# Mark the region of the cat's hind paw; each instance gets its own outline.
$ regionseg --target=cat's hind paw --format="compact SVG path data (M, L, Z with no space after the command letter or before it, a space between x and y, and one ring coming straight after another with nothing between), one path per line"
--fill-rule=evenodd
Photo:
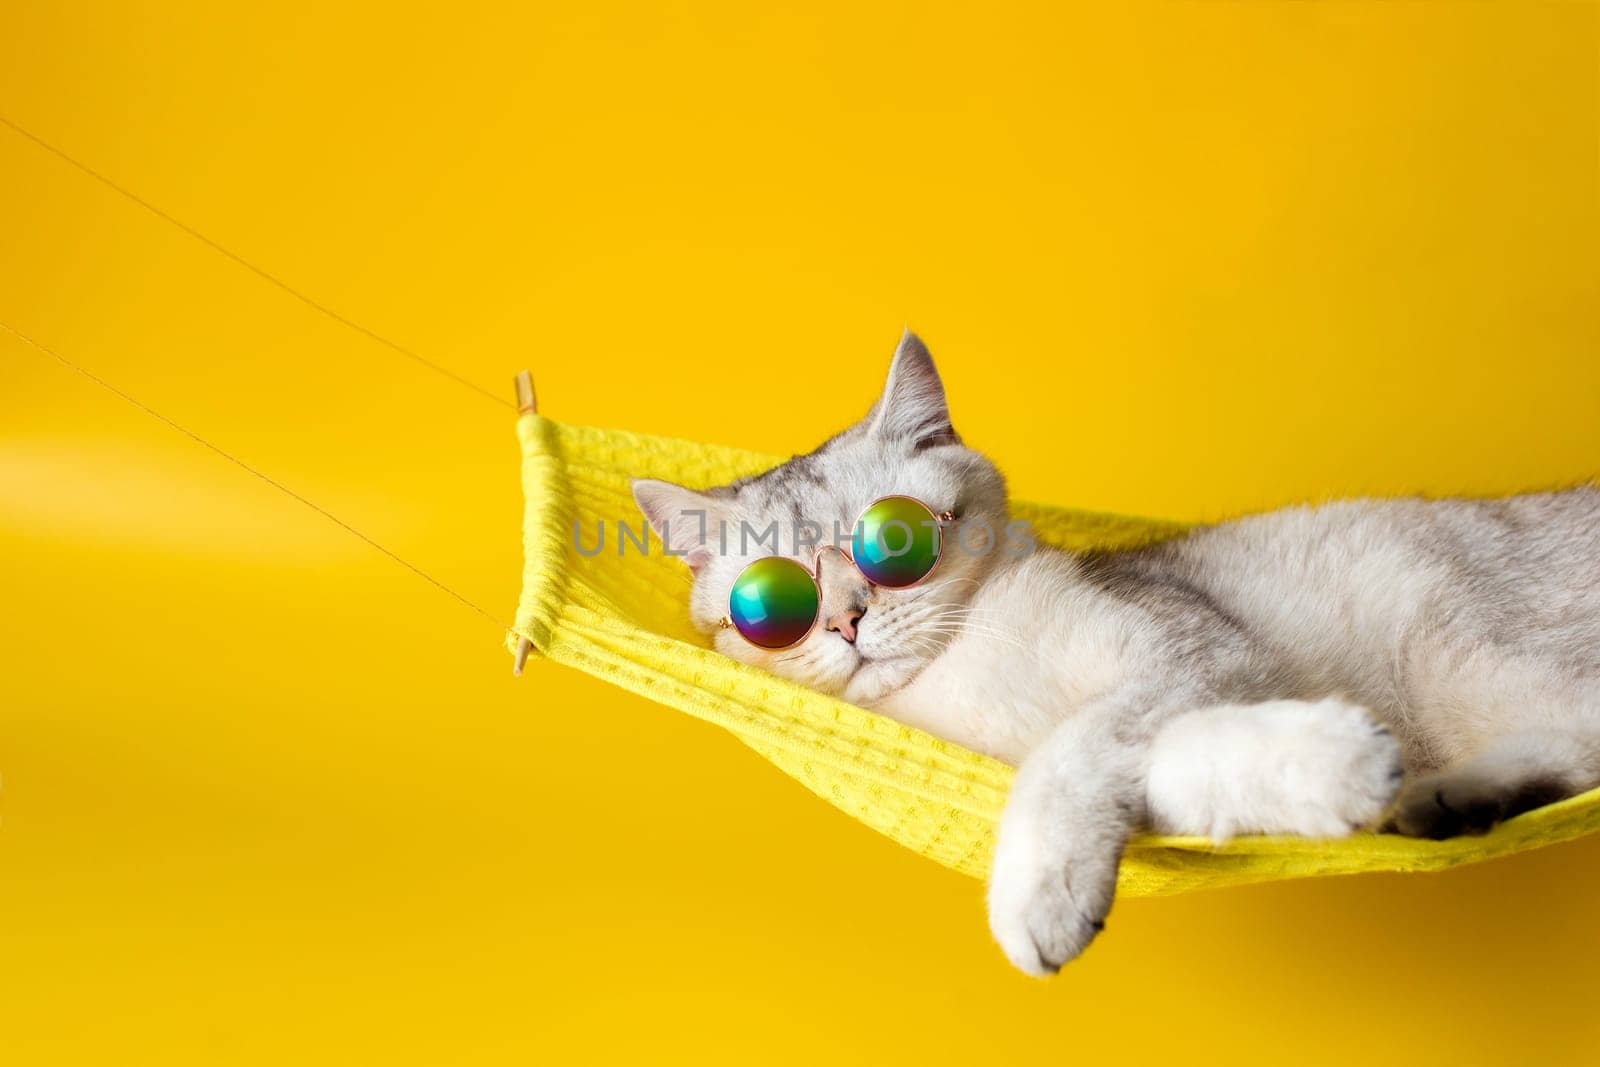
M1461 835L1485 833L1505 819L1564 798L1570 792L1558 784L1536 780L1510 784L1481 773L1447 772L1414 780L1404 790L1392 821L1392 828L1403 835L1440 840Z
M1406 784L1394 818L1394 828L1404 835L1437 839L1486 832L1505 819L1565 798L1595 785L1594 774L1585 769L1583 739L1565 732L1526 731L1494 738L1470 760Z

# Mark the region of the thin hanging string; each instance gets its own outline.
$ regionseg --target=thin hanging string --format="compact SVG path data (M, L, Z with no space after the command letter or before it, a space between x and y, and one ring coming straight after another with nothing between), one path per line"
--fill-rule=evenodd
M477 393L500 406L516 408L512 402L464 378L448 369L348 318L265 270L68 154L1 114L0 123L66 162L92 178L230 260L260 277L315 310L350 329Z
M485 618L503 632L510 628L488 611L331 512L253 466L228 452L19 330L0 319L0 328L43 354L48 356L141 411L227 460L294 500L309 508Z

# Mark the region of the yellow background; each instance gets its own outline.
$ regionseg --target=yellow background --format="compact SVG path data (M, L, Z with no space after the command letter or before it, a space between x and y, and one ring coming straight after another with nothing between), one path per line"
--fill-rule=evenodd
M1021 497L1195 519L1329 494L1511 490L1586 477L1600 468L1600 27L1594 4L1425 3L716 5L116 5L10 0L0 8L0 113L332 308L502 397L516 369L532 367L549 415L781 451L803 449L865 409L903 322L928 338L950 385L958 428L1001 460ZM0 1054L9 1062L1104 1062L1119 1060L1401 1063L1594 1062L1600 1048L1600 838L1445 875L1285 884L1121 904L1094 950L1047 985L1012 975L986 937L979 885L894 849L709 728L545 663L513 682L498 627L301 505L13 338L0 334ZM504 619L519 576L516 452L510 412L318 313L19 135L0 126L0 317L351 523Z

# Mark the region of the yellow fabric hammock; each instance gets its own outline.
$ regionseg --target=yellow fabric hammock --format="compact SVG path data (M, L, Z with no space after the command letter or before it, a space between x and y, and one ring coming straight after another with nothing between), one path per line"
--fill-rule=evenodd
M630 479L650 476L702 489L767 469L782 459L737 449L554 422L534 412L531 381L519 376L525 559L522 594L510 643L519 668L530 650L722 727L823 799L906 847L973 877L986 877L998 819L1014 772L1005 764L722 656L689 625L686 610L689 576L681 562L658 553L617 552L618 523L638 531L640 518L630 492ZM1274 879L1374 871L1436 870L1574 838L1600 828L1600 789L1511 819L1488 835L1437 842L1370 833L1334 841L1254 837L1219 846L1201 838L1145 836L1132 841L1121 866L1120 893L1149 896ZM1138 546L1181 532L1179 524L1015 502L1014 516L1031 522L1040 541L1071 550ZM573 547L575 521L592 547L597 522L612 534L603 552L585 557Z

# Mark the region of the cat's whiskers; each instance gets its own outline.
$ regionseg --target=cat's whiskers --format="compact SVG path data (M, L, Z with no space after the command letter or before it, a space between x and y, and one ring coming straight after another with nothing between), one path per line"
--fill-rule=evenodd
M909 624L925 632L945 634L947 644L949 638L960 635L968 635L987 638L1025 651L1028 647L1012 632L996 621L999 617L984 609L967 606L948 605L937 608L914 620Z

